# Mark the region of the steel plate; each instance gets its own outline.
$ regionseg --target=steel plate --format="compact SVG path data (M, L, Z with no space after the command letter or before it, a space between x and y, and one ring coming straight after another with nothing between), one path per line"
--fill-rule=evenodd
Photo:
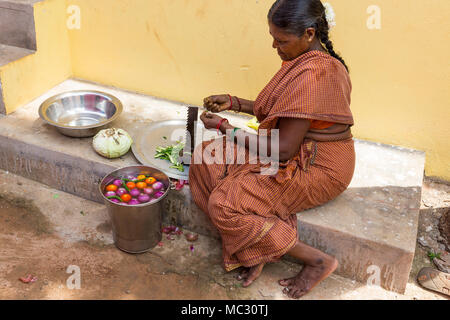
M184 165L184 173L176 169L170 168L171 164L169 161L153 158L156 153L156 148L161 146L164 147L172 145L179 141L185 142L186 136L186 120L166 120L168 121L153 122L148 124L133 136L133 140L132 151L139 162L145 165L154 167L162 171L171 178L177 179L188 180L189 174L189 165ZM203 124L198 123L196 129L196 145L203 143L201 137L204 130ZM212 138L218 135L210 131L205 133Z

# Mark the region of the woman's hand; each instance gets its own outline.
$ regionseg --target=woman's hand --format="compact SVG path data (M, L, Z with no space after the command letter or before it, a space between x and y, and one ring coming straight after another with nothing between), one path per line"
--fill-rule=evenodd
M200 117L201 121L203 122L206 129L216 129L218 125L223 118L217 115L209 113L209 112L206 111L202 113Z
M231 107L230 96L225 94L221 94L223 95L213 95L208 97L204 99L204 108L211 112L218 113L227 110Z

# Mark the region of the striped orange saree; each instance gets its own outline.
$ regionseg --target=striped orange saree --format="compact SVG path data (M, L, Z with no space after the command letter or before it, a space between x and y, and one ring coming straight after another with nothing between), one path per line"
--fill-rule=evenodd
M353 176L355 160L354 146L352 138L331 142L321 142L305 139L297 155L291 160L280 163L278 172L273 176L260 174L261 164L248 161L243 164L228 163L224 164L195 164L195 158L203 156L206 149L213 155L216 146L225 145L227 137L205 142L195 150L189 174L191 191L195 202L209 217L221 235L224 266L227 272L241 266L249 267L264 263L277 261L295 245L298 237L296 213L325 203L335 198L347 188ZM339 61L324 53L317 51L311 51L285 64L262 91L255 102L254 112L260 123L258 135L262 129L270 130L277 128L278 119L283 117L300 118L353 125L353 118L349 107L350 103L351 84L347 71ZM248 150L238 144L234 144L234 160L242 153L249 154Z

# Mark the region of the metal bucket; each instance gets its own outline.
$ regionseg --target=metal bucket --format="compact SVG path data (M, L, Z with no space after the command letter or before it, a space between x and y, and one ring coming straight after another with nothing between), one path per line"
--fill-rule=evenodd
M129 253L141 253L149 250L156 246L157 243L161 241L162 237L161 229L162 225L162 201L167 195L170 189L170 181L167 175L157 169L146 166L131 166L116 170L105 176L99 185L99 189L106 205L112 226L114 243L120 249ZM150 175L164 184L165 188L164 195L152 202L130 206L118 204L108 200L104 195L105 187L116 179L122 178L128 175L140 175L138 174Z

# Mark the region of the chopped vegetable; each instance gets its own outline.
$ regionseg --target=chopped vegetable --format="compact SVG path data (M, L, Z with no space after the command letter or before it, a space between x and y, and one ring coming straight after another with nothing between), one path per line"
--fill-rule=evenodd
M186 239L190 242L196 242L194 241L198 240L198 234L188 233L186 234L185 235Z
M182 172L184 172L184 167L181 161L180 160L180 153L184 148L184 143L178 141L177 144L171 146L165 147L157 147L156 150L155 158L169 161L173 164L169 168L174 168Z

